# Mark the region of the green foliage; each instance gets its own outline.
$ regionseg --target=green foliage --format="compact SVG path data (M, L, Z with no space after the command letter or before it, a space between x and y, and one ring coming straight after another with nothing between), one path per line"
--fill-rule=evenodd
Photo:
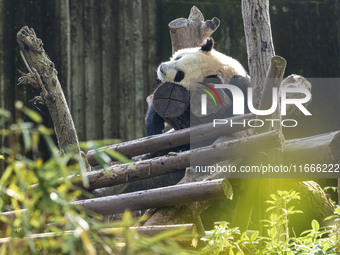
M301 199L296 191L280 191L270 196L270 200L265 202L270 205L267 210L269 216L263 223L266 230L266 236L260 236L258 231L240 233L239 228L229 228L228 223L224 222L214 228L211 234L201 239L208 244L199 252L182 248L172 238L181 238L183 230L178 229L161 233L151 237L146 237L138 234L136 229L129 228L139 224L144 218L135 219L130 212L126 212L121 221L110 223L104 223L102 216L92 213L72 204L75 199L80 196L86 196L83 191L73 185L73 180L67 177L71 175L78 175L85 185L88 181L86 175L86 167L82 158L71 153L61 153L55 145L51 137L53 131L41 125L42 119L40 115L24 107L21 103L17 103L17 118L13 119L7 110L0 110L0 136L5 136L9 144L8 148L1 148L0 155L0 165L6 163L0 181L0 254L138 254L244 254L335 254L340 251L340 208L336 209L335 214L327 219L329 227L323 229L315 219L311 223L311 229L304 232L298 237L289 237L288 227L290 215L302 212L295 210L290 204L292 200ZM38 149L38 145L41 141L45 142L51 157L46 161L41 158ZM98 152L98 158L102 160L104 165L108 159L106 153ZM129 160L109 151L109 156L127 162ZM25 115L33 122L25 122L21 119ZM3 213L16 210L15 214L9 216ZM88 148L95 144L91 142L85 142Z
M311 221L311 229L304 232L298 237L289 237L288 225L289 223L289 216L298 213L302 211L294 210L294 206L289 205L291 201L300 199L299 193L292 190L288 191L279 191L275 194L271 194L270 199L266 203L270 205L267 209L267 212L270 212L268 219L262 221L266 230L266 236L260 236L258 231L240 233L239 228L228 228L228 223L224 222L215 227L211 236L207 236L201 239L209 244L202 250L206 254L235 254L239 255L246 254L283 254L287 255L300 254L336 254L340 253L340 208L336 209L334 215L324 219L328 221L328 227L320 227L320 223L315 220Z
M227 222L222 222L217 226L215 226L211 236L206 236L200 239L209 243L208 245L202 249L202 254L233 254L240 255L245 254L245 250L249 252L251 251L255 251L258 246L261 239L259 236L259 232L257 231L252 232L250 235L245 232L241 235L240 231L238 227L233 228L229 228Z
M186 251L170 239L181 234L184 230L178 229L162 233L151 237L144 237L129 227L138 225L140 221L145 219L134 219L130 212L126 212L121 221L110 223L104 223L102 216L92 213L72 204L77 197L88 195L72 184L73 180L67 176L79 175L84 183L88 181L86 175L86 167L82 158L72 153L61 153L54 143L51 137L53 131L43 126L41 115L25 107L20 103L16 103L17 117L14 121L8 111L0 110L0 135L5 136L10 144L7 148L1 148L1 162L5 162L6 167L0 179L0 254L138 254L189 254L193 252ZM47 161L41 158L38 149L38 143L44 141L50 153L50 157ZM25 122L21 119L25 115L33 122ZM4 213L16 210L15 214L8 216Z

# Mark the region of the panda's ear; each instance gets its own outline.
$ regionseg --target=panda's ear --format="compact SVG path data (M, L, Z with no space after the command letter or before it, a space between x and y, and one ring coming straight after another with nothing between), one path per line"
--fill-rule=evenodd
M201 45L201 50L204 51L208 52L211 51L214 46L214 40L210 37L208 37L205 42Z

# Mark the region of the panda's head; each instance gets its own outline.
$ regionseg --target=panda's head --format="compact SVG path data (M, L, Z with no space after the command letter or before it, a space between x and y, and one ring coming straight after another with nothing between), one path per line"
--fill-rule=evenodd
M176 52L174 54L169 61L161 63L157 70L158 79L163 82L174 82L183 86L188 89L190 89L190 85L193 80L202 80L206 77L216 75L225 79L230 78L235 75L247 75L241 64L236 60L221 53L213 49L214 43L213 38L208 38L201 47L183 49Z

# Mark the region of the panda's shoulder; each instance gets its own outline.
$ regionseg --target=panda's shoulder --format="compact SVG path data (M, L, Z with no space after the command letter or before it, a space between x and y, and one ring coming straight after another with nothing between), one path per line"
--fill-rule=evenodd
M223 63L228 63L232 62L237 61L237 60L218 51L213 49L211 52L211 55Z
M246 74L246 72L244 68L241 63L237 60L218 51L214 50L211 53L215 60L213 61L217 61L216 60L221 63L221 65L225 66L225 68L232 68L236 70L239 75L245 76Z

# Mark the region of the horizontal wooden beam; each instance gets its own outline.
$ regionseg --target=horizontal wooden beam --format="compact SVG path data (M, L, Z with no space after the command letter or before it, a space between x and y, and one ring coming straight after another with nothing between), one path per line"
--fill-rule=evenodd
M322 134L310 137L288 140L285 143L285 147L284 154L285 162L291 162L296 164L301 163L299 164L308 163L308 164L315 163L320 163L324 164L329 163L336 163L340 161L340 131L336 131L330 133Z
M217 137L230 134L245 129L242 125L235 125L231 127L228 125L218 125L213 128L213 122L192 127L158 135L146 137L126 142L104 147L94 150L90 150L87 154L87 159L90 165L94 166L98 165L97 157L98 153L108 150L114 150L124 155L129 158L139 155L173 148L184 145L189 144L191 138L198 142L208 140ZM229 118L226 120L236 122L240 122L251 119L252 114L246 114L246 115Z
M91 190L148 178L182 170L190 166L190 161L192 160L203 165L209 164L223 160L228 159L238 158L240 154L246 155L271 148L276 148L280 144L279 140L283 139L280 133L275 131L242 138L192 150L179 153L175 155L168 155L152 159L132 163L115 165L103 170L98 170L90 172L87 175L89 182L89 187L83 187L86 189ZM82 186L82 184L78 182L77 186Z
M135 210L143 210L153 208L172 206L183 204L195 201L213 200L230 196L232 187L227 179L217 179L219 180L205 181L181 184L160 188L123 194L77 201L73 202L74 204L82 206L87 209L103 215L110 215L124 212L126 209Z

